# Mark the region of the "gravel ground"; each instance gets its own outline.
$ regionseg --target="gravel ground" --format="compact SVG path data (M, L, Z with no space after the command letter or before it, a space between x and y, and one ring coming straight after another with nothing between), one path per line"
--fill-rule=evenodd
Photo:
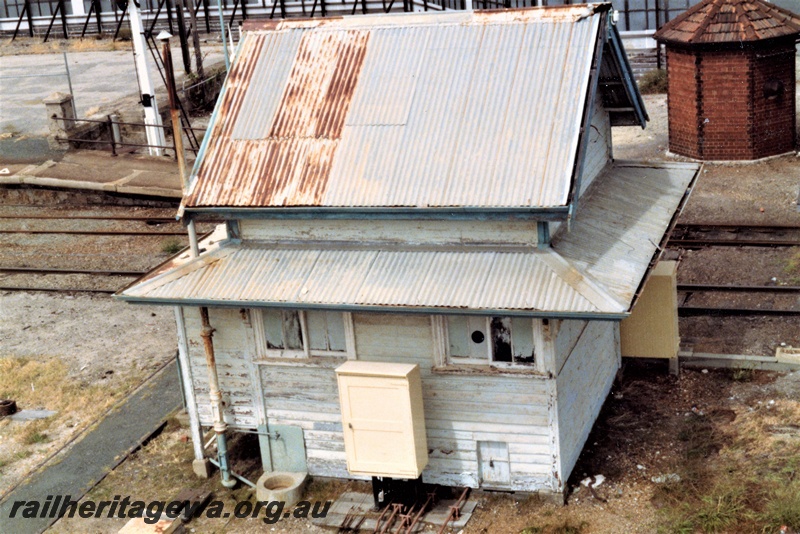
M7 292L0 292L0 308L4 317L0 324L0 359L18 359L21 365L29 361L45 364L57 359L63 366L67 375L54 378L61 384L31 381L31 388L46 392L56 386L96 390L99 385L103 398L86 398L83 406L71 412L57 414L48 420L46 441L34 444L23 443L12 437L32 422L0 421L0 460L6 465L0 469L0 494L18 482L47 456L62 447L71 437L91 424L102 411L140 384L142 380L174 355L177 347L174 317L171 307L134 306L103 296ZM52 409L51 399L44 396L34 404L21 404L20 409Z

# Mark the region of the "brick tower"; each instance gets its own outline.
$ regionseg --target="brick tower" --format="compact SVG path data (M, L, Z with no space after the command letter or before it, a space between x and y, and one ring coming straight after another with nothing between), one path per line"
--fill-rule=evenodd
M800 31L800 16L762 0L705 0L666 24L653 37L666 45L667 58L669 131L670 152L702 160L751 160L794 151L796 130L795 91L795 40Z

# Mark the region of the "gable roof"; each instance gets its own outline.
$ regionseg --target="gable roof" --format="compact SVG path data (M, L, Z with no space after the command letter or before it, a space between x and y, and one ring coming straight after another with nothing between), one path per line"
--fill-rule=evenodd
M800 33L800 16L763 0L704 0L660 28L654 35L655 40L677 44L711 44L753 42L766 39L796 35Z
M183 207L187 210L207 208L410 208L523 209L564 207L571 201L587 96L599 81L591 73L598 42L605 42L608 4L481 12L403 14L257 23L243 37L203 145ZM643 125L646 115L621 48L611 46L603 71L629 82L612 97L621 108L636 109L636 121Z

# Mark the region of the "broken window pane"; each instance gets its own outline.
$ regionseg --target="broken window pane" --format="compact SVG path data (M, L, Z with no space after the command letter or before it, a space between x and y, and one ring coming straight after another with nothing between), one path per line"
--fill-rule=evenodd
M268 349L284 349L283 339L282 318L282 312L279 310L263 310L262 314L265 334Z
M491 320L491 338L493 353L493 361L502 362L512 362L511 337L511 318L505 317L493 317Z
M303 349L303 344L299 313L298 311L283 311L283 337L285 344L285 348L301 350Z
M518 363L533 363L534 359L533 330L533 323L531 318L514 318L512 321L512 340L514 361Z

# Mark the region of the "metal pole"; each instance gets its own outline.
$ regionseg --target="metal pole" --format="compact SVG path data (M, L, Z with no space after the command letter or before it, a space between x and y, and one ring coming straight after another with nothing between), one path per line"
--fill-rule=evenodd
M186 74L191 74L191 64L190 53L187 38L186 28L184 14L184 4L183 0L176 0L176 9L178 32L181 48L184 70Z
M147 144L158 146L149 148L150 155L161 156L162 152L161 146L165 145L164 135L161 118L158 111L154 88L150 76L145 53L145 41L139 7L134 0L129 0L128 5L134 53L136 70L140 85L141 102L144 109L145 123L152 126L146 127Z
M176 157L178 161L180 175L184 193L188 192L188 183L186 173L185 157L182 137L183 133L181 121L180 112L177 101L178 100L175 82L170 43L170 34L166 32L161 32L157 37L162 43L162 58L164 66L173 135Z
M76 112L77 117L77 107L75 101L71 80L71 76L68 64L67 53L63 51L63 55L66 73L69 88L69 92L72 98L73 103L73 107Z
M227 446L225 434L228 426L224 420L222 397L220 392L212 338L214 331L210 324L208 307L200 307L202 326L201 335L204 344L209 385L209 395L214 421L213 427L217 437L218 459L222 479L221 483L225 487L230 488L236 485L236 480L230 477L230 468L228 463Z
M217 0L219 14L221 35L224 57L226 72L229 71L230 63L226 38L225 31L225 25L223 9L222 0Z

